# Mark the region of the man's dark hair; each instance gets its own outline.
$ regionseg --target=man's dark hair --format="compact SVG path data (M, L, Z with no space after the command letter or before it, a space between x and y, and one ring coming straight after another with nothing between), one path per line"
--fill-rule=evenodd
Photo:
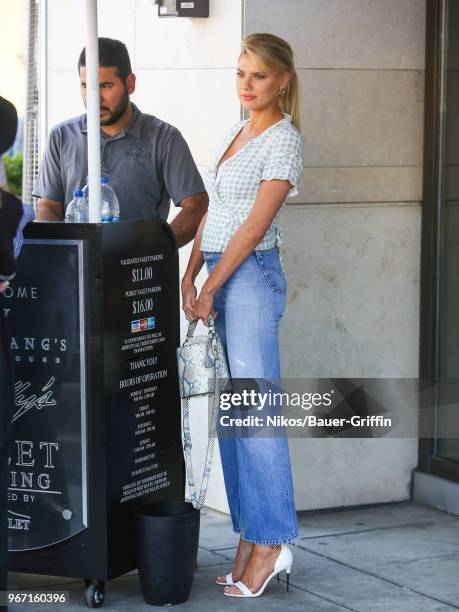
M129 55L125 44L118 40L101 37L98 39L99 57L99 67L116 67L118 72L118 76L124 81L132 71ZM86 66L86 57L85 48L83 48L78 61L78 73L80 72L80 68Z

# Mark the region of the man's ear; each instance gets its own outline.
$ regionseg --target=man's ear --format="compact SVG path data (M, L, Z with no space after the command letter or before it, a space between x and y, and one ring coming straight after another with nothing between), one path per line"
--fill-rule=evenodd
M135 90L136 80L136 76L132 73L127 77L126 81L127 89L129 94L133 94Z

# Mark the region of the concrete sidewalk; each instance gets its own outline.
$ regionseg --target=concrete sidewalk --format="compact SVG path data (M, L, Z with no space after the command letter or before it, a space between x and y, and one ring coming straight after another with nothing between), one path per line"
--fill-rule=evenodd
M370 612L445 612L459 609L459 517L422 505L407 502L347 510L305 513L300 517L300 540L295 548L289 593L286 593L285 572L279 585L274 579L260 598L249 601L223 597L222 588L214 584L215 576L229 572L239 538L231 531L229 519L210 512L203 512L202 519L199 561L190 601L173 609L194 612L218 612L225 610L275 611L290 610L317 612L337 612L343 610ZM51 589L70 591L71 603L64 607L10 606L8 610L30 610L48 612L52 609L85 610L82 582L76 580L11 573L9 589ZM140 612L158 609L144 604L136 572L108 582L103 609L120 612Z

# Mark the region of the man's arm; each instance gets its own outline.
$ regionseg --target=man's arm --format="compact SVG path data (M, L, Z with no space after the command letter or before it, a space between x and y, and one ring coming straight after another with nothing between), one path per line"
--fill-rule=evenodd
M64 220L64 207L62 202L60 202L46 198L40 198L38 203L37 210L36 219L37 221L52 222L58 222Z
M182 247L194 238L199 227L202 218L207 211L208 205L208 196L206 192L200 192L184 198L180 203L182 210L174 219L171 224L178 247Z
M161 166L162 176L166 190L175 205L182 208L181 212L175 217L171 224L178 247L184 246L194 238L199 227L201 219L207 211L208 203L208 196L201 176L195 164L188 145L179 131L174 129L173 135L168 140L161 152Z
M31 194L39 198L36 219L38 221L49 221L54 222L64 220L64 211L65 191L63 183L61 160L61 141L59 129L52 129L47 140L37 179Z

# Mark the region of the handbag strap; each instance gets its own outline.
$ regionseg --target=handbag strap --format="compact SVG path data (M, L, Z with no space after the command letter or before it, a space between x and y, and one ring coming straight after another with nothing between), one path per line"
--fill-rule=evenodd
M208 441L204 466L199 495L197 495L192 460L191 451L192 447L189 423L189 398L183 398L183 428L184 446L187 480L191 501L194 507L198 509L202 508L206 497L212 462L214 449L216 430L216 418L218 411L218 401L219 393L216 389L214 396L208 434Z
M196 329L199 319L190 322L188 328L186 337L190 339L193 335ZM209 335L214 336L215 334L215 328L214 321L213 317L209 315L208 319Z

